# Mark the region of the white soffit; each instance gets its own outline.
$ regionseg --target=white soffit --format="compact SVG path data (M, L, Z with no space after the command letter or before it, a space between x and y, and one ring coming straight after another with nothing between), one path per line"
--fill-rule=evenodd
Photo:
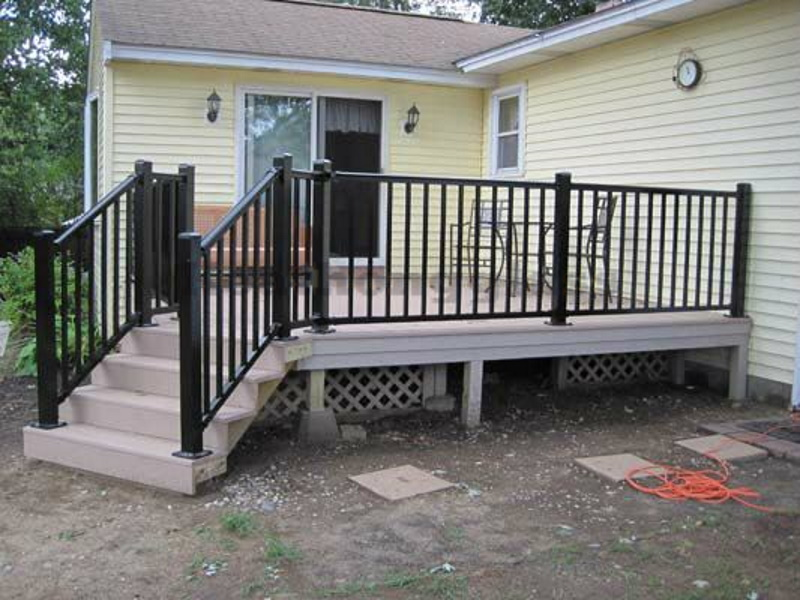
M548 29L518 41L459 60L456 65L467 73L498 74L546 61L561 56L679 23L746 3L753 0L634 0L631 4L626 4Z

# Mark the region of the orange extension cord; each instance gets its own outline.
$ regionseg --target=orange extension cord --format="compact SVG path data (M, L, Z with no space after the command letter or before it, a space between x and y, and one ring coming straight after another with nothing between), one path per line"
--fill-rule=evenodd
M728 462L716 455L730 442L745 441L740 438L726 441L703 455L719 464L719 469L692 470L665 465L632 469L626 475L626 483L636 490L667 500L676 501L694 500L702 503L719 504L733 500L749 508L766 513L775 513L778 509L754 503L760 496L759 492L748 487L729 487L730 469ZM793 412L791 416L791 424L774 427L746 441L752 443L759 441L775 431L800 425L800 412ZM633 478L642 474L647 474L659 482L654 485L647 485Z

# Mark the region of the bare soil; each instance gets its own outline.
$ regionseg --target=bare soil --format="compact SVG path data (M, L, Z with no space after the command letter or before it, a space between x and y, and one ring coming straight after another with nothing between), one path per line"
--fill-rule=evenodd
M708 464L672 442L693 435L701 422L780 416L781 410L760 404L736 408L707 390L657 385L593 389L559 395L539 388L526 366L502 366L487 378L486 424L474 432L462 432L454 415L421 414L370 423L367 442L315 449L295 444L291 428L252 427L229 461L230 472L193 499L22 459L21 426L33 418L35 391L32 381L12 379L0 385L0 598L94 599L355 598L527 599L531 598L796 599L800 588L800 466L772 458L735 467L734 483L758 488L765 504L786 508L783 514L764 515L734 503L717 506L660 501L619 485L610 485L573 465L574 457L632 451L652 460L697 467ZM348 481L347 476L410 463L459 484L459 488L394 503L386 502ZM443 564L456 570L431 574L430 570Z

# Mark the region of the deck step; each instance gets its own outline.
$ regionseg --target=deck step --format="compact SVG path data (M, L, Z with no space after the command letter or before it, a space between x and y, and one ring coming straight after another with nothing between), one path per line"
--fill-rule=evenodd
M106 356L91 375L92 384L109 388L117 388L163 396L180 397L180 364L178 360L122 353ZM229 406L254 407L258 402L259 384L282 380L284 372L276 370L268 370L252 368L237 387L229 401Z
M178 397L93 385L78 387L61 407L62 418L68 422L85 424L172 440L178 447L180 439L180 403ZM227 454L255 416L255 410L225 405L220 410L204 432L204 446Z
M85 424L71 423L66 426L51 430L42 430L28 426L24 430L24 452L26 457L186 494L195 494L197 484L225 472L226 468L226 456L217 452L195 461L174 457L175 445L173 441Z
M153 328L136 328L122 339L121 348L122 353L166 358L177 360L180 356L178 327L172 323L165 323ZM255 367L262 369L281 369L288 363L306 358L311 355L311 342L307 340L301 341L273 341L258 360ZM212 360L216 360L216 337L212 334L210 341L210 346L212 350ZM226 336L222 363L227 364L229 359ZM236 361L241 355L241 346L236 344Z

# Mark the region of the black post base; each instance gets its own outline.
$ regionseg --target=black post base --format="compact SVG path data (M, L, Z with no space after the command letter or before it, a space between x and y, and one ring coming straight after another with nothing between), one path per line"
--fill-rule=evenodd
M312 318L312 323L309 329L303 330L307 333L318 334L323 335L328 334L335 333L336 330L330 326L330 324L327 319L320 317Z
M572 323L566 321L562 322L555 321L551 319L551 320L546 321L543 323L549 326L560 327L572 326Z
M208 456L212 454L212 450L203 450L199 452L191 452L177 451L171 454L176 457L191 460L196 460Z
M29 426L39 429L46 430L50 430L64 427L68 424L66 422L48 423L32 422Z

